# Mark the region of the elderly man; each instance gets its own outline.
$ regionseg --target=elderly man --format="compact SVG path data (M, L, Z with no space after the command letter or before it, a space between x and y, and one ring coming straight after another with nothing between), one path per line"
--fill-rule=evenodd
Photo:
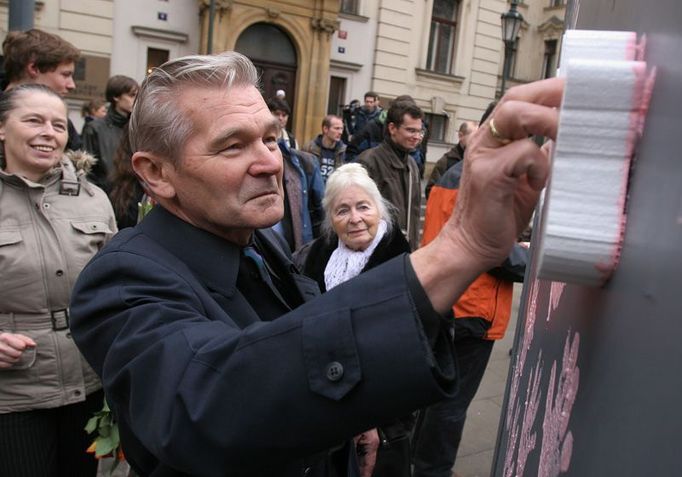
M343 121L340 117L333 115L328 115L323 119L322 126L322 133L305 145L302 150L311 153L317 157L320 165L321 174L325 184L330 174L337 168L345 163L345 158L346 146L341 139L344 128Z
M295 269L268 227L282 219L282 156L277 144L278 126L257 89L257 72L249 60L237 53L227 52L217 56L196 56L172 60L150 74L141 87L130 122L133 169L159 204L137 227L124 230L80 273L71 307L73 337L102 379L109 401L118 419L125 455L139 475L192 476L289 476L322 475L324 464L342 476L357 470L352 451L347 458L325 463L328 450L369 428L451 395L457 389L448 311L459 295L475 277L504 258L522 226L527 222L548 173L548 159L533 142L518 140L531 132L554 136L562 87L557 81L522 87L495 115L497 139L486 126L471 146L471 170L461 188L460 206L437 238L414 254L401 256L321 296ZM520 114L521 108L532 108L532 114Z

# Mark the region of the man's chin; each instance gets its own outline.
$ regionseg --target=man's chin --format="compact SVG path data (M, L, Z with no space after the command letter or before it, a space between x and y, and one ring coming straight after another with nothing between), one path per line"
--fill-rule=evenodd
M252 217L254 222L258 223L255 228L263 228L270 227L281 221L284 215L284 207L280 197L279 201L275 200L272 204L268 205L264 204L258 204L258 207L252 208L253 212Z

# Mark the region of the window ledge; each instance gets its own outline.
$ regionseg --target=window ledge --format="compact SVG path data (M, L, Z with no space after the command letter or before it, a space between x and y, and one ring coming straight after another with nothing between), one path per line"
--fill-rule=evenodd
M457 75L447 74L419 68L415 68L415 71L418 76L420 76L434 79L443 80L461 85L465 78Z
M130 27L135 36L150 38L158 40L174 41L180 43L187 43L189 39L189 35L187 33L146 27L144 26L134 25Z
M345 12L340 12L338 15L339 18L350 20L363 23L367 23L370 20L369 17L364 16Z
M330 59L330 66L334 68L356 72L361 70L364 64L361 64L334 59Z
M550 11L554 11L565 10L566 6L567 5L564 4L560 5L544 7L543 10L545 12Z
M442 140L433 139L429 138L428 142L428 146L434 146L451 148L455 146L457 144L455 143L449 142Z

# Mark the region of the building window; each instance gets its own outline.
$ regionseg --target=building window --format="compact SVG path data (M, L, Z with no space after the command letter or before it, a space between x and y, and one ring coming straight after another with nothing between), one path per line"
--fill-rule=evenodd
M557 47L558 40L546 40L545 43L545 49L543 65L542 78L549 78L555 76L556 69Z
M425 121L428 128L428 140L431 141L441 142L445 142L445 140L448 122L448 117L445 115L434 114L430 113L425 113Z
M343 13L357 15L359 10L358 6L359 0L341 0L340 8L340 12Z
M147 74L151 73L153 68L160 66L169 60L169 50L148 47L147 50L147 66L146 70Z
M556 7L561 6L565 4L565 0L550 0L550 7Z
M459 0L434 0L429 41L426 69L441 73L450 74L452 70L453 61L455 46L457 19L459 10Z

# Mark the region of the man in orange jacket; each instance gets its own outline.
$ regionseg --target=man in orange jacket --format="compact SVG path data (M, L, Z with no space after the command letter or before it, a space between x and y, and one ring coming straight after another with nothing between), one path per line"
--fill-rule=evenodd
M527 249L517 244L503 264L479 276L466 290L453 307L455 319L455 349L459 371L459 390L454 397L436 404L424 410L414 449L414 477L450 477L463 431L467 410L479 386L491 354L494 341L503 337L509 322L514 281L522 282L528 255ZM425 245L435 238L450 216L455 206L463 168L462 160L446 172L431 190L427 204L423 235L421 246Z

